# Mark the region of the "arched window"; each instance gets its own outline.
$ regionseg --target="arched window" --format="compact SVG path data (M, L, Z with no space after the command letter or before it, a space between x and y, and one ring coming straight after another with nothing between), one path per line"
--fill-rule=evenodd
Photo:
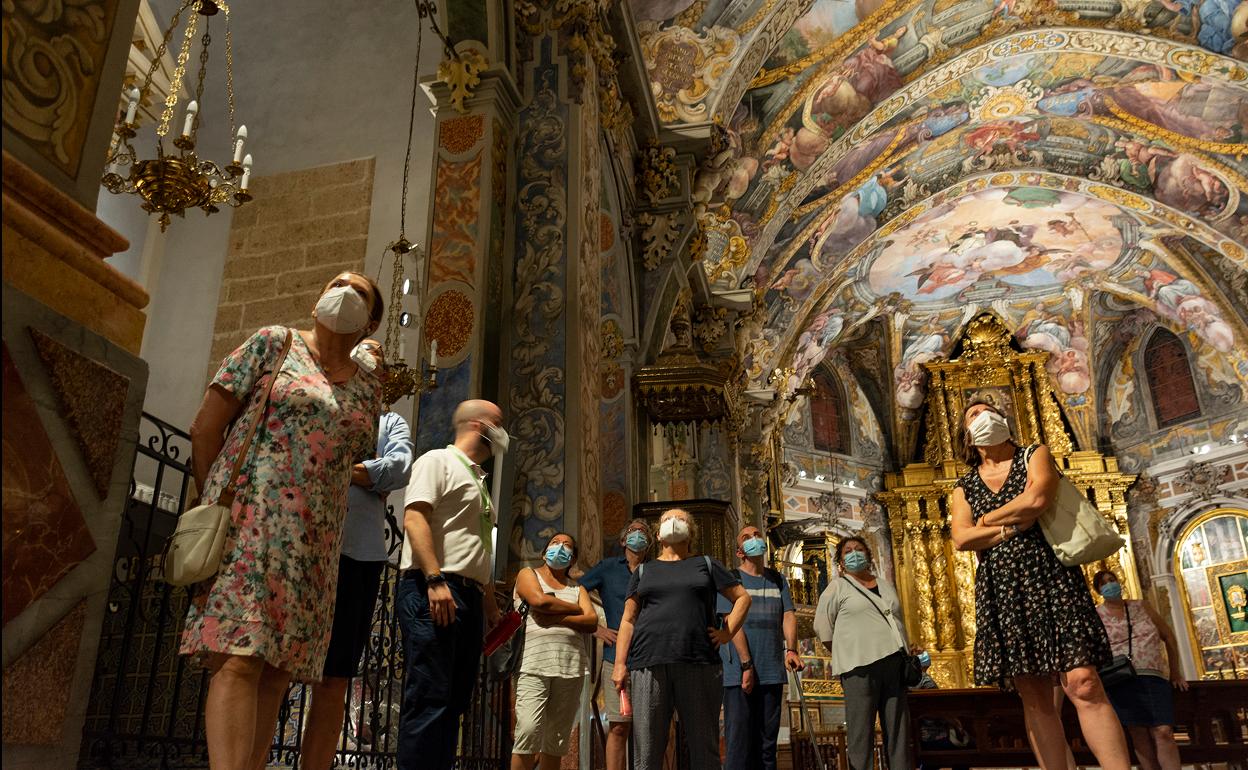
M1186 526L1178 539L1174 558L1183 606L1199 675L1220 678L1248 678L1248 532L1248 511L1232 508L1221 508L1207 512Z
M824 367L819 367L813 375L815 391L810 398L810 405L813 443L816 450L847 454L850 449L850 439L841 388L834 375Z
M1144 354L1145 370L1156 420L1159 427L1167 427L1200 415L1200 409L1186 351L1181 341L1172 333L1164 329L1157 329L1150 340Z

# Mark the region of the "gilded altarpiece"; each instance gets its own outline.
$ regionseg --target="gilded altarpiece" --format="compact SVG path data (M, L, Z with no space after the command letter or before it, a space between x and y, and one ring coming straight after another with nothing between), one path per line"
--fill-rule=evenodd
M1045 368L1049 353L1041 351L1020 352L1010 345L1012 334L995 314L985 313L972 320L964 332L961 353L956 359L924 363L929 380L926 405L924 462L908 464L900 473L886 474L885 490L877 496L887 508L893 544L894 567L911 643L931 651L931 673L941 687L973 687L973 652L976 629L974 601L976 554L955 549L950 538L949 499L955 483L969 468L961 459L960 419L967 405L976 401L991 402L1007 416L1015 440L1023 447L1035 443L1047 444L1065 475L1088 496L1125 537L1127 545L1110 559L1083 567L1089 577L1098 569L1110 567L1125 577L1129 595L1140 595L1128 528L1125 493L1136 476L1119 472L1116 458L1093 451L1077 451Z

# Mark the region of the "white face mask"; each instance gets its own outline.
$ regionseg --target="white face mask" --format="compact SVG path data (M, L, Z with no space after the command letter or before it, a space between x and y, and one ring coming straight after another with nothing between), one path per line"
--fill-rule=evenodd
M491 454L496 456L505 454L509 446L509 435L503 427L495 426L488 426L482 435L486 440L490 447Z
M690 528L688 522L679 517L674 516L663 521L660 526L659 535L660 540L667 543L676 543L683 542L689 539L690 535Z
M984 410L973 420L968 428L972 445L980 447L994 446L1010 440L1010 431L1008 423L1004 417L997 413L990 410Z
M331 287L318 300L314 314L317 321L333 332L339 334L355 334L361 332L367 326L369 319L369 312L366 301L350 286Z
M364 371L370 374L375 374L380 364L379 358L375 351L362 345L357 345L352 351L350 355L351 359Z

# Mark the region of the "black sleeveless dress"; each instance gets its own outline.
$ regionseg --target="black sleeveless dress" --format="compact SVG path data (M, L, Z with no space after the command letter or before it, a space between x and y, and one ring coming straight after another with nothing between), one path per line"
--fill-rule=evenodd
M1062 566L1044 536L1040 526L1035 525L1004 542L980 552L975 581L976 631L974 650L974 677L976 685L993 685L1014 690L1013 678L1020 675L1054 675L1085 665L1102 666L1113 658L1109 641L1080 568ZM972 510L974 522L1013 499L1025 489L1027 474L1024 449L1016 448L1011 468L999 492L993 494L974 468L958 481Z

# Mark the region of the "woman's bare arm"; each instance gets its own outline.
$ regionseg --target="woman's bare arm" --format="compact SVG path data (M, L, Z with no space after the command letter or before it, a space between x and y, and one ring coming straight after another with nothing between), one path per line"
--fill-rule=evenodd
M1027 464L1028 482L1024 491L1004 505L981 517L981 523L988 526L1014 525L1024 528L1030 526L1042 515L1048 511L1055 497L1059 478L1051 453L1046 445L1039 445L1033 452Z
M961 487L955 487L950 502L951 536L956 549L966 551L981 551L1003 542L1001 526L991 527L974 523L972 512Z
M227 429L237 416L242 407L241 401L223 387L214 384L209 387L189 430L192 450L192 472L197 490L202 491L211 468L224 445Z
M588 594L584 588L578 588L578 602L580 606L580 613L564 617L558 625L583 633L594 633L598 627L598 616Z
M530 569L523 569L518 576L516 590L520 597L528 604L530 611L548 616L556 616L561 617L580 615L583 609L580 605L562 600L543 591L534 571Z

